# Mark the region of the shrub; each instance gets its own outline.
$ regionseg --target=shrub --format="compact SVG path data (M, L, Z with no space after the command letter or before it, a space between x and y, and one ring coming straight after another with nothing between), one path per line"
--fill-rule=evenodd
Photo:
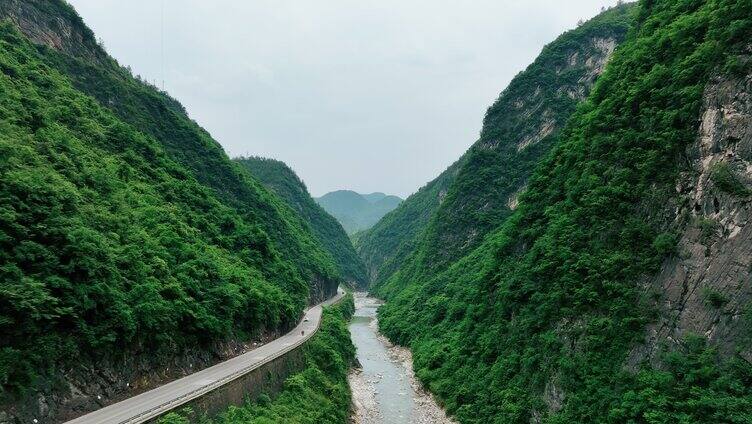
M752 192L747 188L744 185L737 177L729 165L724 162L718 162L711 167L711 179L717 187L723 191L730 194L743 197L749 196Z
M723 307L728 302L728 298L722 293L713 288L707 287L703 291L703 298L706 304L715 309L719 309Z
M663 255L663 256L675 253L678 240L678 236L674 233L666 232L658 235L653 242L653 247L659 255Z

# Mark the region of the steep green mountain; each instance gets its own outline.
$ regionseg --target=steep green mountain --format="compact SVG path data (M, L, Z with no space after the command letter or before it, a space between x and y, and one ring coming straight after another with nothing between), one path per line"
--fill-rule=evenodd
M129 70L120 66L96 44L93 33L87 28L71 7L61 0L48 1L40 0L23 1L13 0L1 0L0 5L0 17L7 17L20 28L21 32L37 44L40 60L67 77L76 89L93 98L123 121L157 140L171 159L185 167L202 184L212 189L223 204L238 210L252 220L257 220L282 254L296 264L303 276L309 281L322 280L330 274L331 269L319 269L326 254L310 235L299 231L303 221L293 214L286 213L281 216L288 223L278 226L279 208L287 208L276 196L271 196L273 205L266 199L261 199L269 193L231 161L218 143L204 130L189 118L182 105L163 92L133 76ZM319 298L322 287L311 285ZM336 291L336 287L327 287L328 291Z
M230 161L217 142L189 118L178 102L132 75L105 54L73 9L61 0L0 1L0 127L0 362L0 410L27 422L32 417L53 420L98 406L98 395L104 400L129 390L126 382L139 381L144 387L194 366L209 364L244 341L283 331L295 323L306 304L334 293L340 279L332 257L311 232L308 224L276 195L263 187L241 166Z
M461 159L446 170L438 177L410 196L395 209L388 213L373 226L367 230L352 235L353 242L358 253L362 259L366 268L370 285L378 286L396 271L410 256L414 250L423 231L446 195L448 188L454 180L463 160Z
M322 206L325 210L339 221L348 234L353 234L369 228L377 222L386 214L394 209L401 203L402 199L396 196L386 195L382 193L373 193L364 195L348 190L340 190L328 193L321 197L315 199L318 204Z
M391 339L411 347L418 376L462 423L670 423L750 423L752 402L752 288L750 283L752 228L748 223L752 171L752 57L752 3L732 0L643 0L639 4L634 25L586 100L571 117L552 148L535 167L515 208L474 247L448 252L438 259L449 263L437 272L419 268L394 274L383 291L389 297L379 316L380 327ZM445 213L439 225L465 227L464 217ZM437 246L420 245L415 255L425 255ZM492 183L480 172L476 184ZM440 231L434 240L454 240Z
M397 269L427 269L438 271L477 246L489 231L497 226L510 215L534 167L557 142L560 131L579 103L583 101L616 47L624 38L630 22L629 6L613 9L566 33L545 47L533 64L515 77L486 113L480 137L460 159L437 178L406 200L403 204L356 240L357 248L366 265L373 284L383 296L388 288L381 287Z
M364 266L343 228L338 222L313 200L304 184L293 171L283 162L271 159L252 157L236 158L237 162L244 166L265 186L285 200L290 207L300 216L304 218L319 241L328 251L334 259L343 278L357 286L365 286L367 282ZM387 196L382 194L382 198Z

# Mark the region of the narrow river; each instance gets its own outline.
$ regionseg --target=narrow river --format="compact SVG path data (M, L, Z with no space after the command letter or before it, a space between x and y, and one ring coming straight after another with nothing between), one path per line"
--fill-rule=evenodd
M364 293L355 293L356 311L349 327L353 342L357 349L357 358L362 368L352 370L348 378L353 393L354 413L354 421L358 424L393 424L452 423L430 395L420 385L415 378L412 368L412 359L410 350L393 345L378 332L376 312L381 303L376 299L369 297Z

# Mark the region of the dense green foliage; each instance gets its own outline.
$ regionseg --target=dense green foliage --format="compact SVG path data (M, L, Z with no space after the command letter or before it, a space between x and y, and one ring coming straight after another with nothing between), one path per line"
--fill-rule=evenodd
M328 291L336 290L338 275L330 255L317 242L302 219L239 166L229 160L216 142L186 116L179 104L137 80L111 60L93 62L32 44L9 23L0 25L0 245L0 383L3 395L32 387L38 375L52 375L63 367L126 355L171 355L188 347L207 347L218 340L250 337L264 331L286 328L296 322L309 297L309 284L314 281ZM59 1L24 3L24 10L2 8L1 12L51 13L60 8L76 16L67 4ZM84 43L71 50L78 53L94 43Z
M711 170L711 179L720 189L728 193L738 196L749 196L751 193L738 178L728 164L724 163L716 163Z
M367 233L356 240L358 249L374 278L373 285L376 291L384 296L401 288L401 282L410 280L413 274L439 271L477 246L491 230L497 227L511 214L510 199L523 189L534 167L557 142L560 131L579 103L589 91L598 73L595 66L605 60L609 51L606 46L618 44L623 40L632 20L632 7L625 6L613 9L562 35L544 48L534 63L515 77L486 113L480 138L457 162ZM389 280L397 269L403 276Z
M288 378L285 382L283 390L273 398L265 395L240 407L231 407L215 419L202 421L207 424L274 424L278 423L301 424L322 424L349 423L351 396L347 381L347 372L355 357L355 349L350 340L348 322L354 311L353 297L349 294L340 304L324 309L320 330L303 347L306 366L304 370ZM160 424L181 424L189 422L179 414L173 412L161 420Z
M438 208L442 198L455 178L462 161L462 159L452 165L438 177L427 184L400 204L397 208L387 214L370 229L354 234L352 238L359 255L365 263L368 273L371 285L378 286L394 273L410 256L415 249L419 236L424 230L430 219Z
M245 167L263 184L284 199L291 208L308 223L312 231L319 241L333 257L343 278L357 286L363 286L367 283L364 266L347 235L340 224L320 206L313 200L302 180L284 163L276 160L256 157L244 157L235 160Z
M318 204L322 206L325 210L339 221L348 234L352 234L369 228L377 222L386 214L398 206L402 200L398 197L381 193L361 194L347 190L340 190L325 194L324 196L315 199Z
M45 46L37 46L39 60L66 76L76 89L94 98L121 120L156 140L172 160L180 164L200 183L214 190L218 200L227 206L237 210L248 220L258 222L281 253L297 267L307 280L332 280L328 286L332 292L337 288L330 258L305 227L305 222L288 208L277 196L271 195L241 166L230 160L220 145L202 128L189 118L181 104L153 86L132 75L129 69L121 67L95 42L93 33L87 28L73 9L62 0L36 0L20 2L13 0L1 0L0 5L0 17L8 16L14 21L24 20L33 22L31 32L50 31L59 35L61 50L51 49ZM69 28L74 34L65 36Z
M380 328L393 340L412 347L417 374L463 423L529 423L532 415L547 423L598 422L693 423L752 422L752 369L744 360L723 360L696 339L685 340L683 350L667 353L662 370L643 363L636 374L623 368L630 347L642 340L645 324L656 316L638 282L657 270L665 254L671 254L674 190L684 148L696 138L702 92L713 70L723 69L729 55L752 34L752 5L747 1L723 0L645 0L640 3L636 25L589 96L560 135L557 144L534 171L517 209L477 247L438 274L419 270L407 277L398 271L386 305L380 310Z
M293 263L304 278L309 282L317 280L328 281L327 288L331 293L337 288L336 273L331 257L312 235L303 219L295 213L277 196L271 194L256 181L245 168L229 159L220 145L202 128L188 117L182 106L166 94L132 76L128 70L120 67L113 61L102 64L78 56L38 46L40 60L62 73L71 80L76 89L98 100L99 104L113 112L119 119L155 139L162 147L168 157L182 166L200 183L212 189L221 203L238 211L244 219L259 224L285 259Z
M606 418L610 422L620 423L624 422L673 423L691 424L702 423L752 423L752 368L749 363L740 358L733 358L724 363L719 363L716 352L705 345L705 340L700 337L691 337L686 340L682 350L665 354L663 361L665 369L644 369L632 375L623 374L619 377L626 379L618 383L625 389L611 407ZM567 422L560 420L555 422Z

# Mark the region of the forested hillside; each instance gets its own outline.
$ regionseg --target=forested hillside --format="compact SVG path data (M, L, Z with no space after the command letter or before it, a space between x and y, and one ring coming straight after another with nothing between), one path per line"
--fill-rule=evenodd
M44 0L19 1L15 0L0 0L0 17L7 17L19 26L22 32L38 44L39 58L49 66L66 76L77 90L92 97L122 120L157 140L171 159L185 167L201 184L211 188L222 203L258 222L282 254L293 263L308 281L320 280L319 276L328 275L330 270L320 269L327 255L309 234L301 230L303 223L299 216L289 213L285 204L276 196L271 196L238 165L231 161L218 143L189 117L181 105L165 93L131 75L129 70L120 66L96 44L93 33L86 27L71 7L61 0L48 1ZM311 285L317 297L321 298L322 285ZM330 284L326 289L332 294L336 287ZM287 221L283 226L276 223L281 220Z
M462 162L462 158L446 170L438 177L427 184L418 191L410 196L395 209L387 214L372 227L367 230L355 234L352 238L358 253L362 259L367 271L370 285L377 286L392 274L408 259L414 250L420 235L446 195L447 189L454 180Z
M11 416L51 418L91 408L130 389L126 382L138 381L142 390L155 378L174 376L178 368L211 363L226 354L227 345L274 334L296 323L305 305L334 293L341 278L331 256L311 232L307 223L280 199L257 182L244 168L230 160L216 141L189 118L178 102L132 75L105 54L73 9L61 0L0 1L0 83L0 267L0 377L2 410Z
M483 209L467 224L480 233L496 220L483 241L473 248L474 230L459 239L445 238L451 226L465 227L462 216L437 213L438 226L445 229L426 239L445 240L436 248L459 241L462 249L442 252L443 270L437 272L420 268L395 273L381 291L389 299L380 312L380 327L391 339L411 347L417 374L462 423L551 423L626 422L669 423L752 423L752 320L749 247L752 231L749 224L752 100L751 60L752 3L732 0L644 0L639 3L634 26L586 100L571 117L551 149L536 166L511 211L488 215ZM453 185L476 191L485 180L480 166L476 179ZM498 140L485 127L480 140ZM490 110L485 123L505 117Z
M488 232L506 219L515 207L518 197L535 165L557 142L560 131L579 103L584 100L617 45L624 39L631 20L632 6L622 6L608 11L564 34L544 48L534 63L515 77L486 113L480 137L459 160L438 177L412 196L370 230L357 237L356 245L373 279L372 284L383 296L389 288L388 279L398 268L402 274L426 271L437 272L479 244ZM409 281L407 275L393 281Z
M403 201L399 197L382 193L361 194L348 190L337 190L315 199L317 203L338 220L346 231L351 235L369 228L381 219L384 215L397 207Z
M298 215L304 218L317 238L333 257L342 277L355 286L363 287L367 284L367 280L363 264L342 227L336 219L328 214L310 195L303 181L284 163L276 160L256 157L244 157L235 160L248 169L260 182L280 196Z

